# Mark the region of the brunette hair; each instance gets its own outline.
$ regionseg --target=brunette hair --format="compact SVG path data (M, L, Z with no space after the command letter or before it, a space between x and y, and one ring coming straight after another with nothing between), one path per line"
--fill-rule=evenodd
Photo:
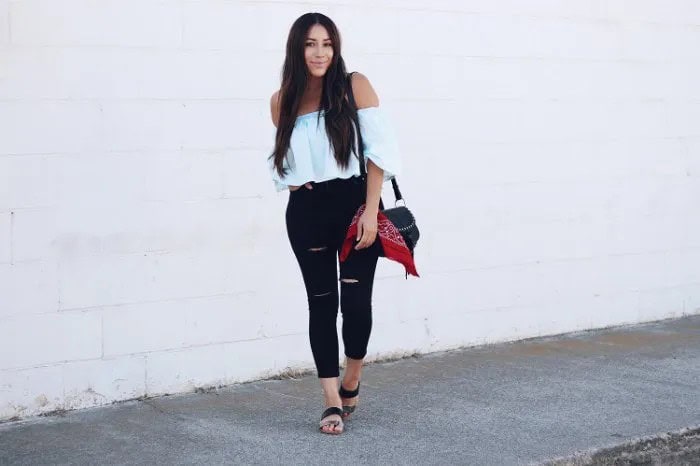
M347 87L350 83L341 53L341 39L338 29L332 20L323 14L314 12L302 15L292 25L287 39L285 59L282 72L279 96L279 119L276 133L274 150L269 158L274 159L274 166L281 177L287 173L283 167L283 163L289 149L291 135L295 124L302 97L306 88L309 74L305 59L305 47L308 32L313 25L318 24L325 28L329 36L333 50L332 61L323 78L323 82L320 109L325 113L325 127L334 156L339 166L343 168L348 168L351 151L356 153L356 131L353 121L356 111L347 101ZM317 125L320 120L320 112L317 119Z

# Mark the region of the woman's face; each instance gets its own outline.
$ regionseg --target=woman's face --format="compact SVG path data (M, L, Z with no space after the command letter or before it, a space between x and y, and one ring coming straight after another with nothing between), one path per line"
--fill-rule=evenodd
M316 23L309 29L305 44L305 61L310 75L316 77L323 77L331 63L333 56L333 49L332 44L325 27Z

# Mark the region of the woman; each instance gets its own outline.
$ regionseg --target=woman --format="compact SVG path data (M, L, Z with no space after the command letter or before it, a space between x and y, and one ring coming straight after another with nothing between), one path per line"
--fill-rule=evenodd
M379 101L368 79L360 73L347 74L341 51L341 39L335 24L321 13L307 13L298 18L291 27L287 41L281 88L271 96L271 118L277 129L274 150L269 160L272 177L278 191L290 189L286 215L286 224L289 241L300 267L308 299L310 345L325 399L325 407L319 428L322 433L340 434L345 426L343 422L357 406L363 361L366 354L372 324L371 301L375 270L381 246L377 237L377 221L382 183L399 172L400 166L394 134L378 107ZM340 263L340 294L338 288L338 254L353 216L364 203L365 209L358 221L357 243L347 258ZM343 319L342 334L346 359L344 376L339 389L337 314L339 303ZM367 174L366 183L360 176L356 129L353 123L355 112L361 127ZM357 111L348 100L348 90L353 92Z

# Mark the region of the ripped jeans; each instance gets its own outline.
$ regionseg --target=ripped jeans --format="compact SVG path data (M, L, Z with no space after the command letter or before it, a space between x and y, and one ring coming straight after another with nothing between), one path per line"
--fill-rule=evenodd
M352 251L346 260L339 265L340 281L338 277L338 255L350 223L359 206L365 203L366 195L364 183L357 176L349 179L335 179L318 183L312 182L313 189L308 189L303 185L290 193L286 213L286 223L289 240L299 265L306 290L309 310L309 335L311 349L319 378L339 377L339 346L336 323L339 303L342 316L342 334L345 356L354 359L362 359L366 356L372 323L372 291L375 272L381 246L378 237L369 248Z

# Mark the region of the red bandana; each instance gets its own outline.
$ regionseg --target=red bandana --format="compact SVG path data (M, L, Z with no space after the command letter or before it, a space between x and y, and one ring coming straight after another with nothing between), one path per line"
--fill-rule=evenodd
M418 277L413 257L398 229L397 229L380 210L377 217L378 225L377 235L383 249L385 257L400 263L405 267L406 273ZM353 218L344 241L339 258L341 262L346 259L356 244L355 239L357 235L357 222L365 209L365 205L361 205Z

